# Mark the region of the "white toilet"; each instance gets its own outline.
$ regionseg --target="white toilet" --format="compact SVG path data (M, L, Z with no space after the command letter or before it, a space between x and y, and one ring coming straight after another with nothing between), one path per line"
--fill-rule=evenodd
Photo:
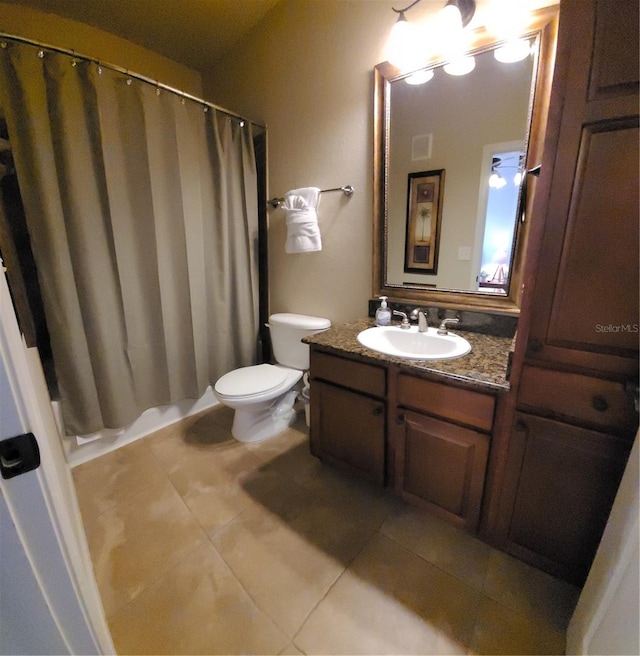
M296 413L293 406L298 395L298 383L309 366L309 347L300 341L303 337L326 330L332 325L329 319L290 313L279 313L269 316L269 326L275 364L262 364L239 368L222 376L214 385L214 394L221 403L235 410L232 434L240 442L258 442L273 436L289 427L295 421Z

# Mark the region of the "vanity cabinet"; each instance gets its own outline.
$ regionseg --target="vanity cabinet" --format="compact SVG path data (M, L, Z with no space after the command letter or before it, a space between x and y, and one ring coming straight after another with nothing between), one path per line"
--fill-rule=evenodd
M311 385L310 390L310 447L313 455L332 464L346 468L375 483L383 484L385 479L386 385L386 368L359 362L311 350L310 358Z
M400 373L397 380L396 417L394 434L395 450L395 485L399 495L411 502L424 506L436 514L473 532L477 529L480 515L495 403L496 397Z
M447 520L475 533L479 522L496 400L494 394L484 393L410 374L391 363L376 365L320 351L311 346L311 415L310 438L311 452L322 460L348 469L376 483L389 485L405 500L425 507Z
M639 265L638 260L638 0L568 0L561 4L558 48L546 146L531 219L539 233L534 242L537 256L524 280L531 292L522 309L519 333L528 335L523 345L517 346L513 369L517 391L500 508L499 545L516 556L575 583L583 584L599 543L639 424L633 391L637 394Z

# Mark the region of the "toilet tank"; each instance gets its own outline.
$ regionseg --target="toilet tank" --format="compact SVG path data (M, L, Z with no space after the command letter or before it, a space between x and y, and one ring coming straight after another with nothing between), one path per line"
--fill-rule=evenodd
M274 357L276 362L285 366L303 371L309 369L309 347L300 341L303 337L327 330L331 325L330 319L292 313L276 313L269 317L269 325Z

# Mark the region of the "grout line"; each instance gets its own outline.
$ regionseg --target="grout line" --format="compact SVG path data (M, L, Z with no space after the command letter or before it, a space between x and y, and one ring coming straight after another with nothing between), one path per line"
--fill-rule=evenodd
M148 445L147 448L154 459L154 460L162 472L166 480L172 488L175 493L179 498L182 504L190 516L195 522L202 533L204 538L208 540L208 535L201 523L193 513L173 482L169 473L165 469L159 459L150 447Z
M410 547L401 542L398 538L377 531L381 536L392 541L398 545L438 570L442 573L452 577L472 590L485 596L489 596L484 593L484 586L488 572L488 565L484 576L482 586L481 588L477 588L471 585L465 580L458 575L447 570L438 564L430 560L425 556L415 551Z
M330 592L351 566L356 559L369 545L371 541L376 534L376 531L367 527L372 533L367 537L362 546L345 565L343 569L333 582L327 589L324 594L316 603L305 617L291 640L296 648L306 654L306 653L295 644L295 640L311 615L313 614L318 607L326 598Z
M274 626L276 630L288 639L289 643L291 643L293 639L271 616L262 606L251 593L244 584L242 580L238 576L231 565L213 542L212 538L208 538L212 547L216 552L224 563L230 573L259 612ZM247 508L236 516L235 518L226 524L229 524L249 509Z

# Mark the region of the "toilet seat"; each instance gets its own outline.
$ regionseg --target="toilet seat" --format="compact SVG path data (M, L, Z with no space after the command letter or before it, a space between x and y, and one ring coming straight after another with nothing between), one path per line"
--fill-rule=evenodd
M289 370L269 364L259 364L236 369L222 376L215 384L215 392L224 397L249 397L269 392L281 386L288 377Z

